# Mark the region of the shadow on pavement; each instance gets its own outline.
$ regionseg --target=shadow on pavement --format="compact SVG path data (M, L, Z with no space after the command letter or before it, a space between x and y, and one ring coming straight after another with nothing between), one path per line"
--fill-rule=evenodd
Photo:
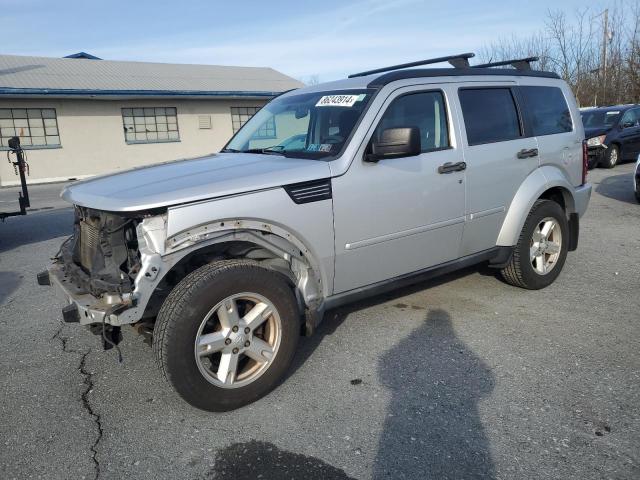
M18 287L22 281L22 277L18 273L10 271L0 271L0 305L3 305L5 302Z
M494 377L489 367L457 338L448 313L442 309L430 310L424 323L380 358L378 369L381 383L391 391L392 398L380 440L374 471L374 479L431 479L494 478L494 468L489 445L478 411L478 402L494 389Z
M605 177L596 188L596 192L606 197L623 202L635 204L639 203L635 199L633 188L633 173Z
M216 479L242 480L267 479L324 480L354 480L342 470L334 467L317 458L282 450L269 443L252 440L245 443L235 443L219 451L216 455L214 468L207 473L207 478Z
M23 216L11 217L4 222L0 224L0 253L6 252L22 245L41 242L54 238L64 236L71 235L73 227L73 210L70 208L65 209L55 210L37 214Z
M325 336L331 336L344 321L350 313L386 302L447 283L474 273L495 276L495 271L483 264L460 270L438 277L401 288L340 307L326 312L323 320L315 333L310 338L302 337L294 361L288 373L287 378L294 374L307 360L321 343Z

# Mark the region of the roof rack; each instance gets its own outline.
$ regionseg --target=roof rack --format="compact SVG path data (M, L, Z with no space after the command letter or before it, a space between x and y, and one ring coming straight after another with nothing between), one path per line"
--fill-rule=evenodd
M519 59L515 59L496 62L492 62L483 64L473 65L472 68L483 68L503 66L510 65L517 70L524 71L528 71L532 70L531 66L531 62L538 61L539 57L536 56Z
M371 70L349 75L348 78L351 78L365 76L376 73L381 73L412 67L445 62L449 62L454 68L468 68L470 67L468 59L474 57L475 53L462 53L462 54L440 57L402 64Z

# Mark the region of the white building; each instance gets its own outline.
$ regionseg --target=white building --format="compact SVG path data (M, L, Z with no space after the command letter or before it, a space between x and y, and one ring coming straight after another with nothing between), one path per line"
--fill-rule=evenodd
M0 150L6 150L9 138L19 135L23 148L27 151L31 183L76 179L152 163L198 156L218 151L244 122L269 99L282 92L302 86L301 82L269 68L168 64L101 60L84 53L67 58L55 58L0 55ZM0 186L19 184L19 180L10 164L0 161ZM265 129L265 139L275 136L275 126Z

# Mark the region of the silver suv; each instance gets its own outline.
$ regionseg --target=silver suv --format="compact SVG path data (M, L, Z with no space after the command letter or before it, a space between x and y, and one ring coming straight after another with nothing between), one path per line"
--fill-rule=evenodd
M158 366L181 397L198 408L213 411L231 410L263 397L282 380L293 358L300 334L311 335L327 309L483 261L499 270L508 284L535 290L550 285L559 276L568 252L577 249L580 217L586 210L592 188L586 181L586 151L580 114L568 85L552 73L531 70L529 59L470 67L470 53L359 73L347 79L290 91L276 98L254 115L217 155L156 165L76 183L63 190L62 197L75 205L74 231L49 269L39 275L39 284L54 285L66 300L62 319L88 326L102 336L106 348L118 342L122 325L131 324L151 336ZM406 69L418 65L447 61L453 68ZM515 68L491 68L510 64Z

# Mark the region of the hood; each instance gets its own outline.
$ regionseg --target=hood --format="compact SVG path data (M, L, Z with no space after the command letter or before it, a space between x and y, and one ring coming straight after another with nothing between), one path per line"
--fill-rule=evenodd
M277 155L238 153L224 153L199 158L163 163L93 178L69 185L62 192L61 197L74 204L99 210L129 212L152 209L230 195L277 187L284 185L330 177L330 169L327 162L315 160L290 158Z
M605 135L606 134L612 130L612 127L592 127L590 128L586 128L584 129L585 133L585 138L587 139L601 135Z

